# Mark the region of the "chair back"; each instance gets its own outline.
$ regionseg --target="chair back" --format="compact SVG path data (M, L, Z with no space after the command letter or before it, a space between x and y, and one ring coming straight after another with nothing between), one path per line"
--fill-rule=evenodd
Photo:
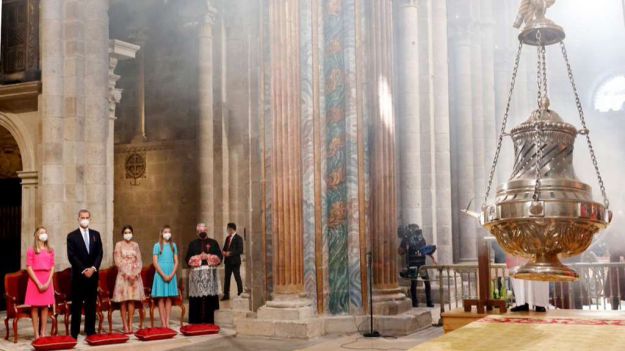
M54 287L56 292L62 294L67 300L71 299L72 289L72 268L66 268L66 269L54 273L53 277L53 281Z
M6 297L11 297L6 299L7 305L7 315L10 319L15 316L15 307L24 303L25 296L27 283L29 278L26 270L20 270L20 271L8 274L5 275L4 284Z
M141 274L141 278L144 286L148 291L151 290L153 283L154 276L156 273L155 268L152 263L148 266L144 266L142 269Z
M106 293L109 298L112 298L117 277L118 273L118 270L116 266L111 266L111 267L100 270L99 275L99 286L102 291Z

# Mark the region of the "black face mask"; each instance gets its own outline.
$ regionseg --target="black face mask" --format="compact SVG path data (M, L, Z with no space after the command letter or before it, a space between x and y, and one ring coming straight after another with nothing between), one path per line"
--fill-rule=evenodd
M202 239L206 239L207 237L207 233L205 232L201 232L200 234L199 232L199 237Z

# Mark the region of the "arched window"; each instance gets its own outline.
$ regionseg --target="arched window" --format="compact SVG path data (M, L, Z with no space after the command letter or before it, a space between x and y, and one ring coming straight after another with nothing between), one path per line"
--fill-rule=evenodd
M593 104L595 109L600 112L612 112L625 111L625 75L619 75L613 76L601 83L595 93Z

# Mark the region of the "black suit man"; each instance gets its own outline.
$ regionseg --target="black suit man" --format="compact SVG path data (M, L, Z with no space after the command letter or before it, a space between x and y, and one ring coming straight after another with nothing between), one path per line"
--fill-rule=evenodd
M243 286L240 274L241 258L240 256L243 254L243 239L236 232L236 223L227 223L227 230L228 234L223 247L223 252L225 268L224 294L222 300L228 300L229 298L231 274L234 274L237 285L238 296L243 292Z
M68 258L72 267L72 277L71 336L77 338L80 331L83 304L84 302L85 324L84 330L87 336L95 334L96 305L98 282L98 273L103 255L103 251L101 239L99 232L89 229L90 212L84 209L79 211L78 218L80 227L67 235L67 252Z

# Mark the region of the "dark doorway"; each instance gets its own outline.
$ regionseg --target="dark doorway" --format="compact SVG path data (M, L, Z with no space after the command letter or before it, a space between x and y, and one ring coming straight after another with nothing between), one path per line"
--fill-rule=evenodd
M7 129L0 127L0 293L3 298L0 298L0 310L5 310L4 287L4 278L5 274L20 270L21 246L21 183L19 178L17 172L22 170L22 162L20 152L17 143L11 134Z
M0 289L1 296L4 296L4 278L5 274L20 270L21 220L21 188L20 179L0 179L0 244L0 276L1 280ZM3 297L0 301L0 309L5 310L5 300Z

